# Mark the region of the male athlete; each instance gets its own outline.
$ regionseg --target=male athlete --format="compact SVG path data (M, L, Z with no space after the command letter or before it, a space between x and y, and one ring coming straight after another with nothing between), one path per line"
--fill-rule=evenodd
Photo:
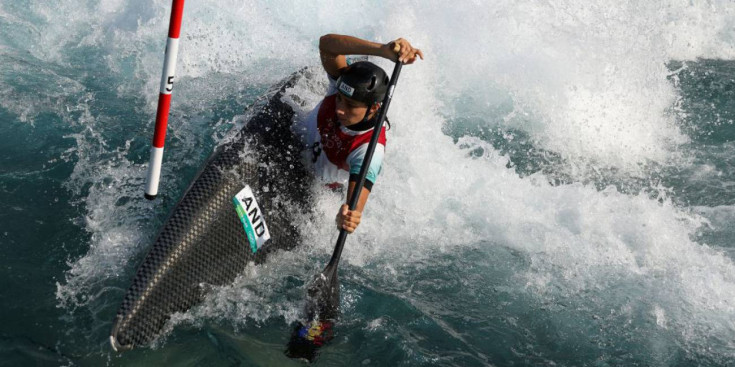
M383 57L390 60L411 64L419 57L423 59L422 51L412 47L408 41L401 38L386 44L376 43L345 35L328 34L321 37L319 45L321 61L329 79L329 87L325 97L297 128L305 143L311 149L310 160L313 164L316 177L332 188L337 188L348 182L347 201L351 197L359 174L381 103L387 91L389 78L383 69L368 61L359 61L348 66L345 55L370 55ZM346 203L341 206L336 217L337 226L352 234L360 222L363 209L381 168L386 143L385 128L382 128L380 135L356 209L351 211Z

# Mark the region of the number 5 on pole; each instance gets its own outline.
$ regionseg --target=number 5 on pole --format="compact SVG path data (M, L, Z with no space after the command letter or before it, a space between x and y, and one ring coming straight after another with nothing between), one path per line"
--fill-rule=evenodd
M161 79L159 99L157 108L155 128L151 151L150 161L148 169L146 186L144 195L147 199L152 200L157 196L160 177L166 131L175 74L175 70L183 11L184 4L184 0L173 0L168 36L164 60L163 70Z

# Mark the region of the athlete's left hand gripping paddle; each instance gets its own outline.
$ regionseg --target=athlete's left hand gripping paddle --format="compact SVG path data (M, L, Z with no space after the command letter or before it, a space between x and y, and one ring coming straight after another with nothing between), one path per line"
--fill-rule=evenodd
M317 354L317 350L333 337L333 326L339 312L339 285L337 273L339 260L348 234L346 230L341 229L333 254L328 264L323 271L314 278L308 288L306 310L308 320L306 324L299 324L293 332L286 351L286 355L292 358L299 358L313 361ZM355 186L349 202L349 210L355 210L375 150L378 143L379 133L383 127L385 119L402 66L402 62L396 62L378 117L375 123L370 142ZM400 50L393 49L396 53Z

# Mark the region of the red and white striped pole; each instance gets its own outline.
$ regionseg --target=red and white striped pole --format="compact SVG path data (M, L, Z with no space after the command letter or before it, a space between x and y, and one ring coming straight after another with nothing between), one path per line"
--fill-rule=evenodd
M160 92L156 116L155 131L153 139L145 193L145 197L150 200L155 199L158 190L164 146L166 132L175 72L179 40L184 4L184 0L173 0L169 29L160 88Z

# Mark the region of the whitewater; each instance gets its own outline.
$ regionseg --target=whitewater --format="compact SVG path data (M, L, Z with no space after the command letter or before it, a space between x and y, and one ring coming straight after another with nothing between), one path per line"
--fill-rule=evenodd
M341 197L315 189L317 217L298 220L304 242L293 251L276 253L264 266L251 266L231 285L215 288L202 305L176 316L153 346L117 355L107 340L118 305L163 221L214 148L247 120L249 108L269 87L304 67L319 68L318 37L326 33L347 34L385 43L402 36L423 51L426 59L404 68L388 115L391 122L384 165L359 229L348 239L340 268L343 316L334 342L322 352L317 365L387 365L728 366L735 358L735 6L731 1L484 1L441 2L437 1L236 1L186 2L159 199L147 202L143 197L170 7L169 1L115 0L68 1L0 0L0 290L0 365L293 365L283 354L293 322L300 317L307 280L327 263L337 235L332 220ZM303 98L314 106L322 96L305 89ZM393 69L387 60L374 60L386 70Z

